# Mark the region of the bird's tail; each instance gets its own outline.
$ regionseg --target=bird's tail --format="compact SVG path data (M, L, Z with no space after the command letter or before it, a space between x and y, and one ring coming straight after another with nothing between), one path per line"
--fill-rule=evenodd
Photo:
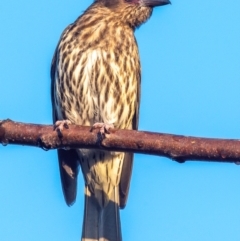
M112 193L112 196L105 207L100 207L95 197L91 195L89 190L86 186L85 195L85 207L83 224L82 237L82 241L122 241L121 234L120 216L119 209L119 194L118 187L115 187Z

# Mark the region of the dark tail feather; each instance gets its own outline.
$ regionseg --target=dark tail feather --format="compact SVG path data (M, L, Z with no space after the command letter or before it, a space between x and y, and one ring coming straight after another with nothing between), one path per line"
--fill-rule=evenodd
M86 187L85 200L85 208L83 226L82 237L82 241L121 241L121 228L120 224L119 201L119 192L117 187L115 187L112 193L112 196L107 205L103 208L101 208L97 201L91 194Z
M79 165L78 156L75 149L67 150L59 149L58 152L59 165L62 187L65 199L66 202L68 206L70 206L75 202L77 191L77 178L79 170Z

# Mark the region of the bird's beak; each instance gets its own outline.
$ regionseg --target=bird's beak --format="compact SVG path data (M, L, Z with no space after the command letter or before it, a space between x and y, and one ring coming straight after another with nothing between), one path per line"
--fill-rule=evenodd
M161 6L169 4L170 4L172 3L168 0L141 0L144 5L145 6L152 7Z

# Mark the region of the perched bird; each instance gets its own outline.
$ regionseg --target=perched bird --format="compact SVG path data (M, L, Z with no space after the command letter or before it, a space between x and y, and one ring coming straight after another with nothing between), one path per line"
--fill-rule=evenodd
M51 93L53 112L53 120L60 131L64 125L72 123L80 125L100 127L103 132L111 126L122 129L137 129L140 97L140 83L141 75L139 55L136 40L134 36L134 30L147 20L151 16L153 7L169 4L169 0L95 0L91 6L72 24L65 29L56 48L51 67ZM61 179L63 191L66 202L69 206L73 204L76 197L77 177L80 163L85 182L85 203L82 240L96 240L121 241L121 234L119 208L124 208L127 200L132 169L133 154L129 153L109 152L100 150L74 149L67 150L59 149L58 155Z

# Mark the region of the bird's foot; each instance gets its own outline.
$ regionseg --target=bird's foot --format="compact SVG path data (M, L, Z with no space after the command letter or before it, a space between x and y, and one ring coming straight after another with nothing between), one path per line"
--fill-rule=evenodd
M61 132L64 128L67 129L70 127L68 126L72 123L68 120L59 120L55 122L54 126L55 130L60 130Z
M68 129L70 124L72 123L68 120L59 120L55 122L54 126L54 130L58 131L59 132L60 132L64 129Z
M98 129L99 127L99 131L102 136L105 136L105 134L110 134L109 130L114 128L114 125L113 124L99 123L98 122L96 123L92 126L92 129Z

